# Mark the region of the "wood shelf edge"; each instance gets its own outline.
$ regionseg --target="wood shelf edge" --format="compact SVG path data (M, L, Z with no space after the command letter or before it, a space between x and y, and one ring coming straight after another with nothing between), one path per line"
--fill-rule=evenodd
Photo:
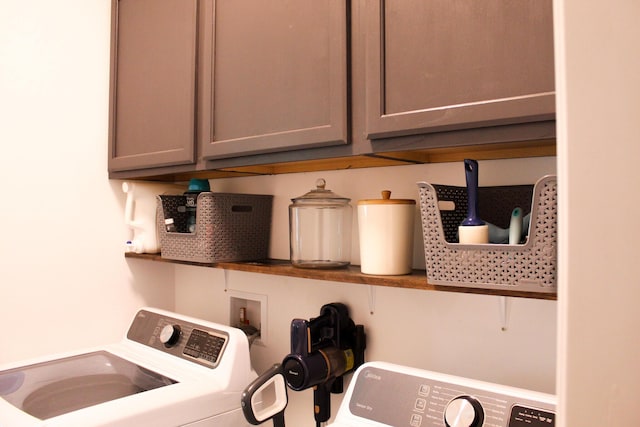
M392 287L411 289L440 291L514 297L550 300L557 300L557 295L553 293L495 289L483 289L467 287L435 285L428 283L424 270L414 270L411 274L400 276L383 276L362 274L358 266L353 266L337 269L303 269L293 267L288 260L268 260L253 262L234 262L204 263L172 260L163 258L158 254L139 254L130 252L125 254L125 258L139 259L210 268L214 268L300 278L358 284Z
M501 142L445 147L417 148L413 149L382 151L375 151L347 156L285 161L241 166L224 166L208 169L208 166L185 166L184 170L171 167L146 170L120 171L111 171L109 175L111 179L128 179L167 182L178 182L187 181L192 178L214 179L281 174L382 167L462 161L465 157L480 160L544 157L556 155L556 142L555 137L523 141Z

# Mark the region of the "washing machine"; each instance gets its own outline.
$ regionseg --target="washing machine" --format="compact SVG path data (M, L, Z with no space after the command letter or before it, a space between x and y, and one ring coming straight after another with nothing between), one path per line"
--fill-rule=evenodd
M555 427L556 397L552 395L423 370L382 362L370 362L364 364L356 371L334 421L330 427L380 427L384 426L409 427Z
M229 427L248 426L240 409L241 392L257 376L251 368L248 337L238 329L153 308L143 308L137 312L124 338L117 343L83 351L58 355L0 367L0 427L78 427L107 426L130 427L150 426Z

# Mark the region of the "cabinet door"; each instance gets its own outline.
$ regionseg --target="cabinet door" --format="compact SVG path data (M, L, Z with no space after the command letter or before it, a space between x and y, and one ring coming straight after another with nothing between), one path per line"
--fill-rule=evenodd
M204 24L202 76L209 81L201 81L201 132L204 159L221 158L347 143L347 0L205 0L202 4L208 17Z
M552 0L371 0L366 3L367 34L366 51L366 131L368 139L553 119L555 110L552 13Z
M113 2L110 136L109 141L109 171L116 171L142 169L152 167L195 163L195 97L196 73L197 0L118 0Z

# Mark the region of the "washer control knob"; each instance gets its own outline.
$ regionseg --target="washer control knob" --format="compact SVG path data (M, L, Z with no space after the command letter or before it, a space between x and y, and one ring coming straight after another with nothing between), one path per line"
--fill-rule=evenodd
M447 405L444 415L444 419L446 427L479 427L483 425L484 417L484 412L482 406L478 400L470 396L459 396L450 401Z
M181 333L181 329L179 325L171 325L171 324L163 327L160 333L160 340L164 345L164 346L168 348L174 346L178 341L180 337Z

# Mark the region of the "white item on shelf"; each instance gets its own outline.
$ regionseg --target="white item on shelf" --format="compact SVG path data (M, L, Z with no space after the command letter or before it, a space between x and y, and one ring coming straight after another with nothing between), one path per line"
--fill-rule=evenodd
M383 191L381 199L362 200L358 202L359 235L362 273L378 275L402 275L411 273L412 269L413 249L414 221L416 202L410 199L390 199L390 191Z
M157 205L156 196L160 194L182 194L186 187L173 184L168 184L141 182L123 182L122 187L123 192L127 195L124 214L125 225L130 228L130 234L126 240L126 251L138 253L156 253L160 252L160 242L157 231L156 224L156 211Z

